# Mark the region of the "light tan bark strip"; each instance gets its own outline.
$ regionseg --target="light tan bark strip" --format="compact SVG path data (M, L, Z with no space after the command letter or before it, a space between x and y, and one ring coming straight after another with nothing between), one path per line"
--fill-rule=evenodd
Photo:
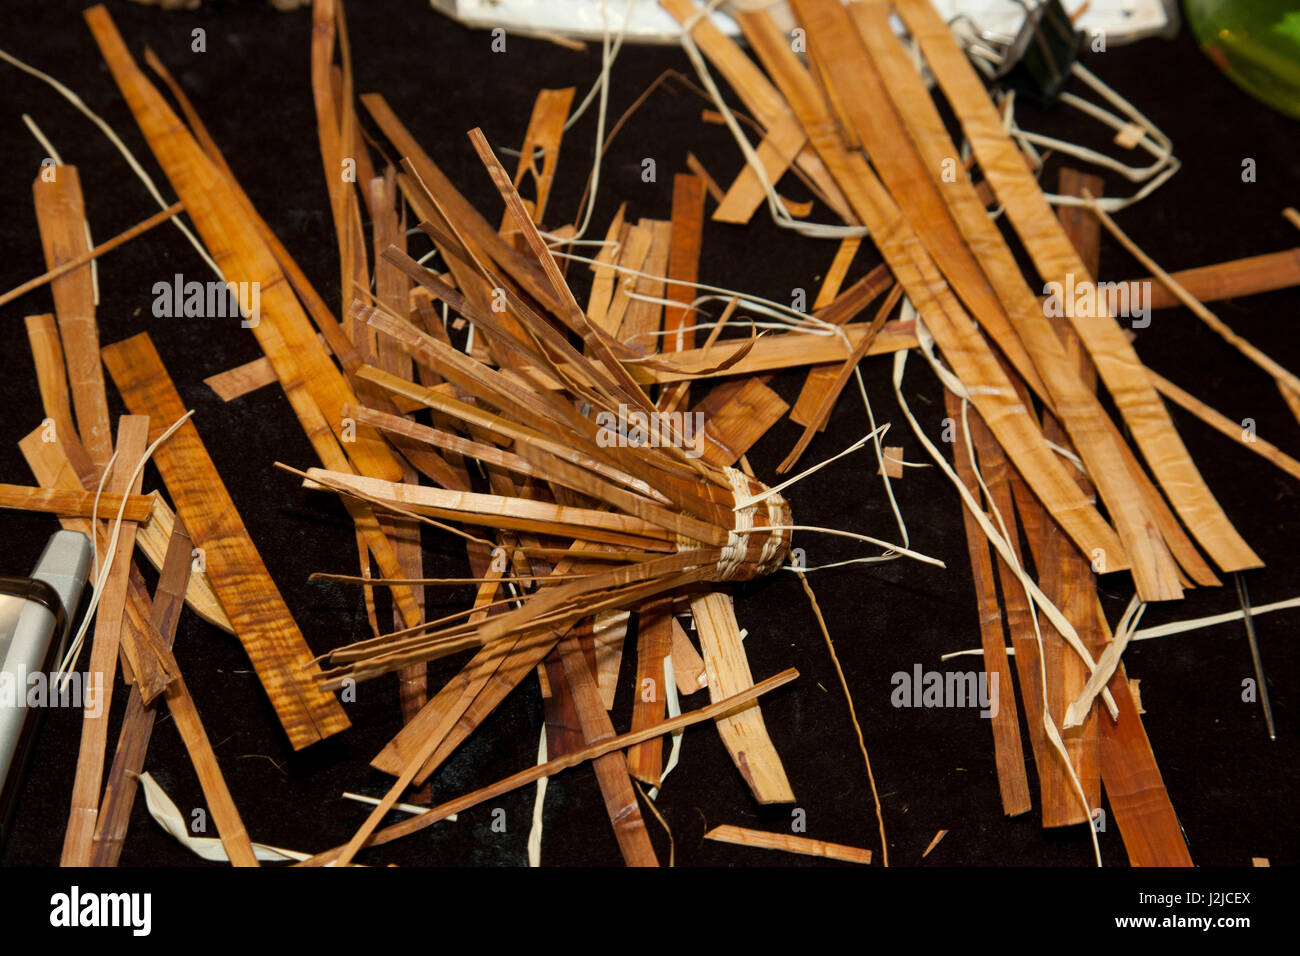
M861 864L871 864L872 850L782 833L772 833L731 825L723 825L714 828L703 836L707 839L747 847L774 850Z
M715 591L692 599L691 606L700 640L709 681L710 699L716 702L750 688L754 684L743 646L730 595ZM758 803L790 803L795 799L783 766L769 736L759 706L755 703L716 721L722 741Z

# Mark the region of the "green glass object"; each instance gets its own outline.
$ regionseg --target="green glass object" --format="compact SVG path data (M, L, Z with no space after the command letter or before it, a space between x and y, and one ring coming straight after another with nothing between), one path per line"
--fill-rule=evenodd
M1210 59L1236 84L1263 102L1300 120L1300 0L1185 0L1187 20L1200 45Z

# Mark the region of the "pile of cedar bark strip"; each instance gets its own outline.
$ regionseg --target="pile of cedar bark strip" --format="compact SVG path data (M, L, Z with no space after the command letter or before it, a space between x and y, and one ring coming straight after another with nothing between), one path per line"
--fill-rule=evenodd
M1191 862L1097 596L1095 573L1130 573L1139 601L1169 600L1259 563L1202 481L1159 398L1161 393L1222 428L1222 416L1144 368L1117 320L1108 314L1049 318L986 207L998 203L1044 281L1088 282L1097 272L1099 217L1079 209L1056 218L977 75L927 0L791 0L808 42L805 63L765 13L739 15L753 59L684 0L663 0L764 133L757 154L771 183L796 170L845 224L866 226L885 264L844 286L860 238L841 242L812 314L844 335L719 336L735 304L700 342L692 307L708 195L716 199L715 220L746 223L766 198L761 178L748 166L725 192L697 165L673 178L671 219L632 221L623 207L608 227L585 309L577 304L541 232L573 90L541 91L512 177L477 131L470 135L507 208L496 227L462 196L378 94L354 96L342 4L316 0L310 63L322 159L338 246L345 315L336 318L248 200L185 94L151 53L145 56L176 105L140 69L102 7L85 17L119 88L181 202L140 230L184 208L228 282L258 282L262 309L251 329L266 357L207 380L225 400L278 381L320 460L303 484L337 492L354 522L373 637L329 654L322 670L290 616L192 423L186 421L153 455L173 507L127 481L148 445L186 412L148 334L99 348L81 194L73 167L33 187L57 315L27 319L48 423L21 444L41 488L5 487L3 504L51 511L106 546L118 505L126 509L91 640L91 667L113 675L119 659L131 699L110 763L106 717L86 715L63 862L113 865L119 854L160 697L177 719L232 863L257 864L170 648L182 603L240 639L295 749L346 729L348 722L330 689L397 670L405 727L371 762L396 782L349 844L311 859L336 864L498 794L590 760L626 862L657 864L633 783L660 784L665 734L711 719L758 802L791 802L794 793L764 726L758 696L793 679L793 671L754 681L725 582L772 571L789 550L789 508L749 471L743 454L786 412L806 430L779 470L790 470L823 425L856 364L932 341L963 396L948 395L956 473L987 516L965 513L987 673L997 676L1002 701L991 725L1005 813L1032 810L1017 712L1025 709L1044 827L1085 823L1104 786L1133 864L1187 865ZM377 824L409 786L421 787L513 688L535 673L543 686L550 761L385 830ZM430 622L424 614L421 524L462 526L477 597L465 614ZM1233 295L1296 281L1294 258L1262 259L1169 277L1149 265L1173 297ZM605 447L590 416L622 406L647 413L702 412L707 426L693 456L687 435L669 425L662 447ZM975 153L971 170L945 161L960 155L912 61L888 24L901 15ZM617 736L608 714L633 611L638 692L629 731ZM1300 402L1300 384L1195 302L1198 315L1274 375L1287 399ZM430 694L426 662L465 649L476 651L455 678ZM799 366L809 371L793 409L766 385L766 373ZM708 688L710 704L668 720L665 659L683 697ZM377 169L363 135L355 99L401 160ZM405 249L410 221L434 243L443 272L422 267ZM782 839L778 848L865 860L869 851ZM114 430L108 417L103 366L131 409ZM162 573L152 596L131 561L136 546ZM393 629L374 615L373 586L391 590ZM1137 451L1099 404L1097 379L1107 388ZM1101 183L1066 172L1061 192L1098 195ZM444 321L475 332L469 353L454 348ZM1297 474L1297 463L1260 442L1247 446ZM1021 584L1021 557L1033 559L1037 604ZM990 548L989 521L1005 526L1008 549ZM115 448L117 457L96 510L92 496ZM920 320L890 319L904 294ZM770 833L717 837L773 847ZM1010 633L1020 694L1016 701L1005 635ZM698 649L677 620L694 615Z

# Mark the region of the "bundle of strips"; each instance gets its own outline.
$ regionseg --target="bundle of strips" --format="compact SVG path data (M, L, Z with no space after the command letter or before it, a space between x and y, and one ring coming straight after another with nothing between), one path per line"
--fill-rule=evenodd
M757 802L795 799L756 701L794 673L753 680L726 584L770 574L788 560L795 523L785 498L752 475L743 455L786 411L806 430L779 470L789 470L811 444L861 360L892 352L901 410L963 500L986 670L1002 690L992 729L1003 808L1011 816L1032 809L1017 713L1025 709L1046 827L1089 823L1104 786L1134 864L1191 863L1120 659L1145 601L1178 599L1186 589L1260 564L1204 483L1173 426L1160 392L1214 422L1214 411L1146 370L1113 313L1044 310L988 209L999 204L1044 281L1075 289L1093 282L1099 213L1076 208L1058 222L978 75L927 0L791 0L807 42L806 63L765 12L737 15L756 61L712 25L693 0L659 0L682 23L684 48L749 162L725 192L698 165L674 179L671 220L629 222L620 208L595 259L588 307L579 307L555 251L587 227L541 228L574 90L541 91L513 178L476 129L469 136L507 209L498 229L462 196L378 94L359 98L401 163L375 170L356 112L342 6L316 0L311 61L320 146L339 251L345 316L337 320L245 196L185 95L151 53L145 58L171 91L187 125L138 67L102 7L85 15L116 81L168 180L182 203L225 281L260 284L260 316L249 324L266 358L208 380L225 399L278 380L321 461L301 474L306 488L337 492L355 523L372 636L311 661L192 425L186 423L155 457L177 512L156 501L139 537L172 560L190 535L208 551L206 574L167 577L174 622L175 592L243 640L295 748L348 726L328 690L396 671L405 726L371 763L396 781L349 843L307 861L345 865L358 853L577 763L591 761L625 861L657 864L632 782L662 783L664 735L712 720ZM782 226L842 240L812 315L769 313L786 331L762 337L718 337L738 305L734 296L704 344L696 341L701 233L706 194L720 200L713 218L743 224L766 201ZM536 672L545 692L549 761L382 831L377 825L410 785L421 786L517 685ZM133 413L128 459L184 410L153 346L144 334L103 350L107 368ZM78 373L74 396L85 446L68 439L68 492L96 487L112 448L101 388ZM909 412L902 386L906 355L916 347L945 384L956 432L949 464ZM93 833L107 729L96 724L84 744L73 821L79 860ZM423 573L422 524L463 537L473 577L430 580ZM637 694L630 732L617 737L608 714L631 613L637 613ZM1173 294L1295 395L1300 381L1234 334L1176 281L1143 259ZM956 117L974 158L965 165L910 52L889 26L898 13ZM104 801L120 844L130 803L114 805L114 786L131 793L153 717L149 710ZM1129 572L1136 594L1113 639L1098 602L1096 573ZM842 223L808 224L773 188L788 170L800 176ZM426 620L424 586L475 583L474 606L448 618ZM112 592L128 646L148 602L122 566ZM762 372L811 366L793 410L766 386ZM747 142L708 68L720 71L763 135L757 150ZM59 365L48 320L29 323L45 385ZM435 272L406 252L408 208L446 270ZM455 677L430 696L426 663L462 651L474 652ZM874 242L885 263L840 289L860 243ZM1146 469L1096 396L1099 376L1145 460ZM226 815L233 859L253 859L232 805ZM391 590L395 627L386 631L374 614L373 587ZM675 690L708 689L711 704L679 716ZM127 504L137 487L115 471L104 502ZM98 346L65 333L71 367ZM62 325L66 299L82 272L54 281ZM688 413L693 383L726 377ZM76 248L50 252L51 269L82 263ZM1061 192L1085 196L1101 185L1070 175ZM695 618L698 652L675 618L685 605ZM1190 279L1241 291L1238 272ZM117 642L96 638L95 655L112 662ZM446 322L470 332L463 351L452 344ZM857 318L884 294L871 321Z

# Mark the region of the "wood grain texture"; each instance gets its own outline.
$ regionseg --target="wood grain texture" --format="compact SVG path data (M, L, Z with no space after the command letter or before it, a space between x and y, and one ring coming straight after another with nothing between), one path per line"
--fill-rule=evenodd
M1174 808L1168 794L1139 714L1124 667L1121 662L1108 684L1119 709L1118 720L1102 719L1099 755L1102 779L1111 808L1124 841L1131 866L1190 867L1193 862ZM1095 602L1097 645L1095 651L1099 653L1112 638L1099 602Z
M575 92L574 88L540 90L536 98L523 143L514 179L515 188L521 187L526 175L533 183L533 211L534 223L543 223L558 162L565 124ZM499 231L504 234L510 232L507 212ZM537 163L537 152L542 153L542 163L539 170Z
M207 573L295 749L299 749L350 726L339 702L314 685L312 654L268 572L192 421L186 423L156 452L154 460L182 520L198 547L204 549ZM185 414L184 406L146 333L104 349L104 360L129 409L149 414L155 427L165 427Z
M92 512L102 518L114 518L125 497L124 519L134 523L148 519L154 499L152 495L131 494L127 495L112 491L99 494L97 512L95 492L44 488L6 484L0 484L0 508L40 512L72 517L92 518Z
M1170 277L1200 302L1208 302L1253 295L1300 285L1300 248L1293 248L1170 273ZM1140 283L1148 292L1147 305L1153 309L1171 308L1182 303L1153 276L1129 281Z
M32 350L43 407L47 418L53 422L57 437L83 486L90 487L98 484L98 469L87 453L78 435L74 421L64 356L54 315L30 315L25 320L29 340Z
M777 393L766 385L763 377L748 377L743 379L732 379L716 386L692 411L703 415L705 424L702 447L702 458L709 463L721 466L732 466L773 426L785 415L790 407Z

